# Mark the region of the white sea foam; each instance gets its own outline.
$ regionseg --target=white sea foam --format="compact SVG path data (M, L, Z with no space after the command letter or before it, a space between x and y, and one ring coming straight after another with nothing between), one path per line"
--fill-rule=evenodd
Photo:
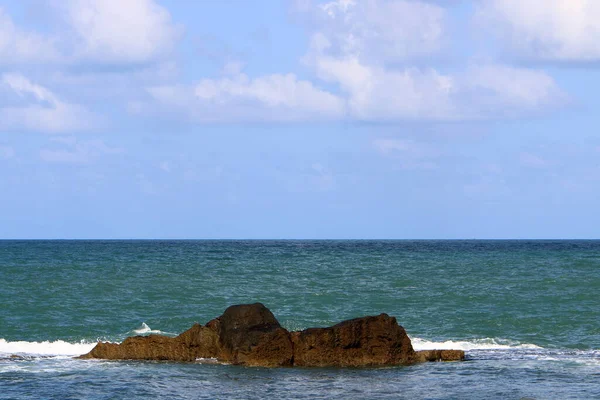
M84 354L90 351L97 344L87 342L71 343L60 340L54 341L33 342L23 341L7 341L4 339L0 338L0 355L8 356L13 355L51 356L76 356Z
M196 360L195 361L202 364L224 364L220 362L215 358L196 358Z
M442 350L447 349L453 349L469 351L470 350L500 350L523 349L541 349L543 348L534 344L520 343L521 342L506 339L492 338L488 338L474 339L462 341L452 341L436 342L418 338L411 338L412 345L415 350L427 350L438 349Z
M148 334L162 334L163 332L159 330L154 330L149 327L145 322L142 322L141 326L138 328L133 330L132 332L139 335Z
M177 336L177 334L172 333L159 330L155 329L153 329L144 322L142 322L142 324L137 328L127 333L129 334L142 335L156 334L170 336Z

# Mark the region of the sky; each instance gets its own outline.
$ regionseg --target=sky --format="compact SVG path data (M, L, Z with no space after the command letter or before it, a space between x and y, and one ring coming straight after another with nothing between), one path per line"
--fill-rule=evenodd
M600 0L272 0L266 1L94 0L1 0L0 5L0 239L170 238L207 239L455 239L600 238L600 24Z

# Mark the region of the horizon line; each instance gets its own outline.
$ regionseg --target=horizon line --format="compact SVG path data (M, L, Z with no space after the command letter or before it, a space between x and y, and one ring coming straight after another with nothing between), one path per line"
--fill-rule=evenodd
M532 241L567 240L590 241L600 240L600 238L0 238L0 241L485 241Z

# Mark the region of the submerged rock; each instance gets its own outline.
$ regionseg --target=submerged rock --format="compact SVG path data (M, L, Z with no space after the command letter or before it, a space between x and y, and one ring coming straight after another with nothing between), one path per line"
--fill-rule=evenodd
M443 361L460 361L464 360L465 356L464 351L460 350L423 350L415 352L414 362L423 362L430 361L428 362Z
M415 352L405 331L394 318L384 314L347 320L328 328L312 328L291 333L282 327L272 313L261 303L230 306L221 316L210 321L204 326L196 324L175 338L158 335L129 337L120 344L99 343L88 353L79 357L119 360L151 360L194 361L200 359L215 359L221 362L237 365L274 367L279 366L328 367L349 367L404 365L427 361L455 361L464 359L464 352L460 350L431 350Z

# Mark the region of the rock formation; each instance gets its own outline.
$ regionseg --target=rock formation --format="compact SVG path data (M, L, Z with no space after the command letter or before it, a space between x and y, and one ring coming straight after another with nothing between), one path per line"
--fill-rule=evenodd
M397 324L396 319L385 314L377 316L370 316L348 320L327 328L311 328L303 331L290 333L294 346L294 365L301 366L335 366L348 367L407 364L411 363L414 353L410 340L403 328Z
M460 350L438 350L414 351L405 330L397 324L396 319L385 314L352 319L327 328L313 328L291 333L282 327L270 311L262 303L230 306L222 315L203 326L196 324L175 338L158 335L129 337L120 344L99 343L88 353L79 357L120 360L150 360L193 361L200 359L215 359L221 362L237 365L274 367L283 366L322 367L328 366L346 367L408 365L416 362L433 361L455 361L464 359L464 352Z
M253 366L291 366L293 361L293 347L289 332L281 326L270 310L260 303L255 304L231 306L225 311L223 315L209 322L206 327L217 333L219 350L213 357L226 362L234 364Z

